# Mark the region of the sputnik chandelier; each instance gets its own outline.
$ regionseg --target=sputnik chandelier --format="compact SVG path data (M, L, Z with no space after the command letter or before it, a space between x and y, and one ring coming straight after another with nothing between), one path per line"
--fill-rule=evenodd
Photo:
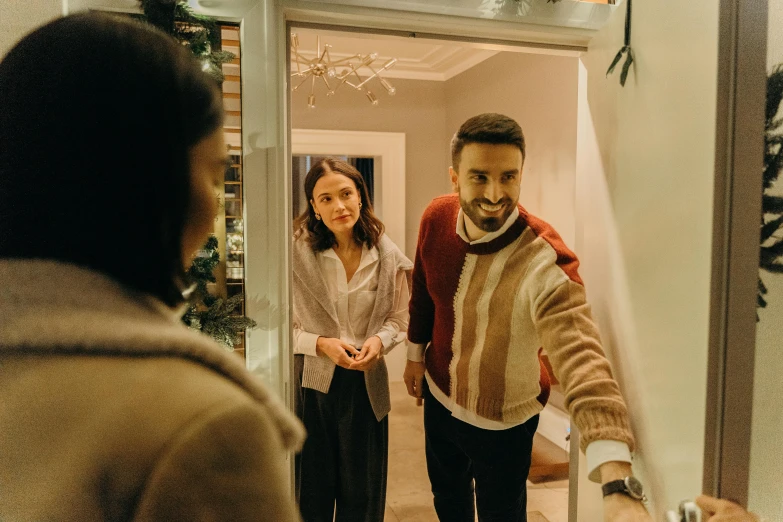
M291 33L291 48L295 59L296 71L291 73L292 83L292 90L296 91L309 80L310 88L307 104L310 109L315 109L315 84L321 80L327 88L326 96L332 96L344 84L360 92L364 92L372 106L377 106L379 101L375 94L366 86L368 82L376 78L391 97L396 94L396 89L380 74L392 67L397 62L396 58L388 59L377 71L372 65L379 56L375 53L368 54L363 56L359 54L332 61L330 54L331 45L325 43L322 50L319 35L317 38L315 58L308 59L299 52L299 42L297 33ZM365 67L373 73L362 80L359 70Z

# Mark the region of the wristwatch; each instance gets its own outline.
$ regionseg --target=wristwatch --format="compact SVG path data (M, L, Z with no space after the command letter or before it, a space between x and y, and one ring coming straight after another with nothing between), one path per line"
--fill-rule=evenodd
M639 480L632 476L627 476L624 478L608 482L602 486L603 495L604 497L616 493L622 493L636 500L646 502L647 499L644 493L642 484Z

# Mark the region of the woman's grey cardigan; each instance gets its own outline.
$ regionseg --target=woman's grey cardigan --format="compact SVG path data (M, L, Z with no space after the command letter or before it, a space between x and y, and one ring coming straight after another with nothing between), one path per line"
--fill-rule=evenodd
M336 308L330 297L316 257L304 233L293 241L293 301L295 324L297 328L326 337L339 338L341 331ZM406 277L410 290L412 263L384 233L378 242L379 264L378 282L375 303L368 325L367 334L380 331L394 305L396 275L399 270L407 271ZM382 420L391 410L387 368L383 357L370 370L364 372L368 396L377 420ZM305 355L301 386L328 393L336 364L326 356L315 356Z

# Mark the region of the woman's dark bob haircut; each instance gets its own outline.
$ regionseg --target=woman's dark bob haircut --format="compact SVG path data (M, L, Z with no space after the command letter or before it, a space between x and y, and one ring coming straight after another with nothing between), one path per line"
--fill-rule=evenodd
M310 169L305 178L304 185L305 194L308 202L306 210L295 220L294 226L297 236L305 229L308 233L306 237L315 252L323 251L337 244L335 236L321 220L316 219L314 209L309 202L313 200L313 194L316 182L326 174L333 173L344 175L353 181L359 194L362 205L359 218L353 229L353 237L357 244L363 244L369 249L376 246L384 231L384 225L375 215L369 197L366 185L363 178L356 168L345 162L331 157L327 157L320 161Z
M171 37L137 21L92 12L61 18L38 29L20 41L0 64L0 258L50 259L84 266L104 273L132 289L153 295L172 306L182 301L182 289L186 279L182 263L182 234L189 210L190 184L189 151L194 145L221 127L224 115L218 85L202 71L195 58Z

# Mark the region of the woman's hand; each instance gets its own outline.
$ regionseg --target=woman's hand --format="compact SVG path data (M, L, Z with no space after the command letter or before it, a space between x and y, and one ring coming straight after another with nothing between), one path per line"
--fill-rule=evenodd
M336 338L319 337L316 342L316 350L319 354L323 354L330 358L335 364L346 369L350 369L353 362L348 353L357 356L360 352L354 347Z
M381 357L382 344L381 339L377 336L372 336L366 340L359 354L355 356L350 368L355 370L364 371L371 369Z

